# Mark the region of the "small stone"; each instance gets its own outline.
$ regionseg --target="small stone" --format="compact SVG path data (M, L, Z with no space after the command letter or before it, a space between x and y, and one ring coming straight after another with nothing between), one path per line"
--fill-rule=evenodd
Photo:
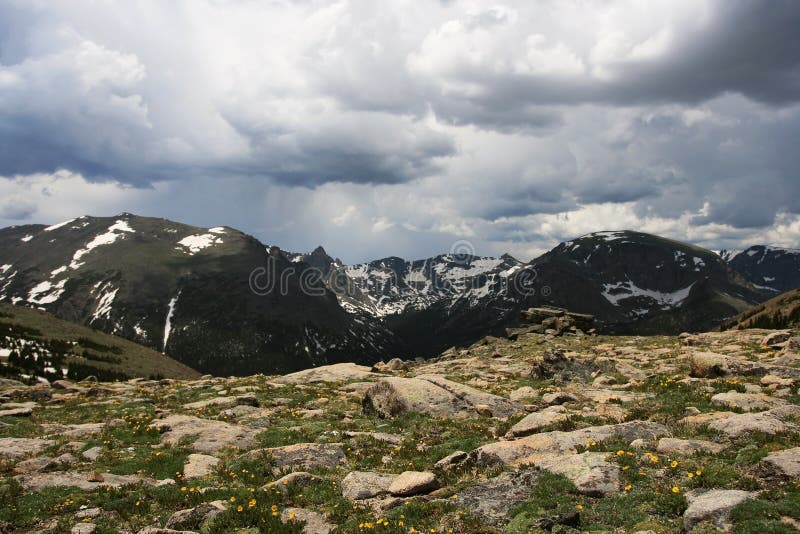
M577 402L580 400L576 396L570 393L564 392L554 392L543 395L542 400L546 405L560 405L572 402Z
M95 532L97 528L95 524L91 523L78 523L72 527L70 533L73 534L91 534Z
M74 518L78 520L93 519L101 515L102 509L95 507L93 508L89 508L77 511L74 515Z
M492 411L490 407L485 404L475 404L474 408L478 415L485 417L492 417Z
M281 491L285 491L289 488L294 487L305 487L313 484L322 482L323 479L310 473L301 471L290 473L267 485L266 487L273 487Z
M102 447L96 446L82 452L81 455L84 458L91 461L95 461L99 458L102 453Z
M458 466L468 459L468 453L461 451L456 451L436 462L434 468L446 471Z

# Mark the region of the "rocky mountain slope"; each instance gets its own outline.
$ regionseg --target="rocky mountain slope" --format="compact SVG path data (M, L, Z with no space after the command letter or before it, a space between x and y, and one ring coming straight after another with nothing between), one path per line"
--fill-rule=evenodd
M286 375L96 383L54 382L51 387L0 381L0 531L171 534L185 533L427 533L494 534L606 532L789 533L800 528L800 339L795 331L739 330L672 337L606 337L523 334L513 341L489 338L426 362L392 361L369 367L341 363Z
M403 352L430 357L453 345L470 342L515 320L519 310L518 301L508 287L512 276L522 268L523 263L508 255L498 258L451 254L413 261L392 257L361 264L345 266L341 261L332 259L321 247L310 254L303 255L284 253L289 260L295 262L302 261L323 273L324 282L338 298L341 306L351 314L378 319L399 339Z
M685 330L699 331L716 326L725 318L733 316L768 298L772 294L754 286L733 270L716 254L706 249L640 232L619 231L593 233L562 244L530 263L538 274L537 283L550 288L549 295L537 294L527 300L530 305L550 304L595 315L605 331L624 333L678 333Z
M729 263L732 268L760 287L777 293L786 291L800 287L800 251L788 249L764 246L753 246L737 254L730 259Z
M68 378L75 380L93 376L102 380L127 379L135 377L198 378L200 374L187 366L160 353L124 339L59 319L43 311L4 304L0 304L0 376L10 376L23 375L28 378L54 380Z
M123 214L109 218L85 217L50 227L32 225L8 228L0 232L0 301L42 308L60 317L119 335L165 353L202 371L223 374L241 374L262 370L294 370L342 360L372 360L374 354L388 351L394 339L379 323L353 317L340 307L335 296L318 280L301 280L297 268L280 254L271 254L255 239L232 228L198 228L158 219ZM251 277L255 269L261 269L256 285L274 284L279 289L267 292L251 288Z

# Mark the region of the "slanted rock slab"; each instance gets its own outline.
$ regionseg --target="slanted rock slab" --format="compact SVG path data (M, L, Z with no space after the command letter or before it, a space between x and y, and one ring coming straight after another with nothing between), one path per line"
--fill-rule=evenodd
M800 447L788 449L771 453L764 458L762 462L784 476L795 478L800 477Z
M392 495L399 496L408 496L429 493L439 487L439 483L435 475L430 472L405 471L395 478L389 486L388 490Z
M736 391L728 391L730 392L716 394L710 400L714 404L731 408L739 408L747 412L768 410L775 407L785 405L787 401L774 397L759 393L740 393Z
M322 382L342 382L382 377L383 376L372 372L370 367L358 365L353 363L340 363L305 370L293 373L276 378L273 382L280 384L300 384Z
M491 443L480 447L471 453L471 457L480 465L504 464L509 465L519 465L534 464L538 460L549 459L555 454L575 454L578 445L585 445L587 440L601 441L612 439L619 439L630 442L636 439L653 440L669 434L668 428L658 423L647 421L633 421L619 424L596 426L568 432L554 431L536 434L514 440Z
M718 527L722 527L727 520L732 509L742 502L755 497L757 493L739 490L692 490L685 495L690 505L683 514L684 529L689 531L699 522L712 519Z
M487 480L461 490L454 502L464 508L493 525L501 525L508 521L508 515L511 510L528 499L535 488L538 480L542 472L533 468L519 472L505 472L496 477Z
M512 438L526 436L537 432L544 427L567 420L570 416L566 408L560 405L548 407L540 411L532 413L528 415L516 424L507 432L506 437Z
M0 438L0 458L20 458L31 455L35 455L56 442L52 440L33 438Z

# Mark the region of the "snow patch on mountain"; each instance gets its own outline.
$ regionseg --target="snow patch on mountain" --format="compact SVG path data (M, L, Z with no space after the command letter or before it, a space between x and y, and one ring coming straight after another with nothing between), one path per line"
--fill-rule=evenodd
M20 239L21 242L28 242L33 239L34 236L30 234L28 234Z
M51 271L51 278L52 278L66 271L69 268L66 266L62 266L58 268Z
M135 231L130 227L126 221L122 220L118 220L109 227L105 233L98 235L88 243L87 243L83 249L76 250L69 267L74 270L80 268L83 264L80 259L94 249L101 246L113 244L118 238L124 238L125 233L135 233Z
M218 237L218 234L224 233L224 229L220 228L213 228L208 231L216 230L212 233L196 234L188 236L179 241L177 244L189 250L183 250L185 253L192 255L206 248L223 243L222 238ZM180 247L176 247L177 250L182 250Z
M12 264L5 264L1 266L0 267L0 273L4 273L3 274L7 271L12 267Z
M43 231L48 232L58 229L71 223L78 219L74 218L63 222L52 225L44 229Z
M646 297L652 299L662 308L670 308L678 306L688 297L691 290L695 283L694 281L686 287L672 292L662 292L638 287L629 279L625 281L605 284L603 284L602 294L610 303L616 306L620 306L621 301L629 298L638 297Z
M91 319L89 322L91 323L99 319L110 319L112 309L112 305L118 291L118 288L114 288L109 283L103 285L102 294L99 298Z
M32 288L28 295L27 302L40 305L50 304L57 301L61 296L63 294L65 285L68 279L65 278L54 284L48 281L41 282Z
M180 295L180 291L176 296L171 299L168 305L168 312L166 316L165 324L164 328L163 347L162 351L166 351L167 344L172 330L172 322L177 302Z

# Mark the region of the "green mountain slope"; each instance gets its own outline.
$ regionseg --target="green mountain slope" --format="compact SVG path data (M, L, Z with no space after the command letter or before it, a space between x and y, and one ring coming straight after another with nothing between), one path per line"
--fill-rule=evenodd
M44 311L4 304L0 304L0 354L6 365L0 367L0 373L9 374L13 367L24 373L54 379L65 377L81 379L91 375L102 379L123 379L137 377L160 377L186 379L197 378L200 373L165 355L122 338L60 319Z

